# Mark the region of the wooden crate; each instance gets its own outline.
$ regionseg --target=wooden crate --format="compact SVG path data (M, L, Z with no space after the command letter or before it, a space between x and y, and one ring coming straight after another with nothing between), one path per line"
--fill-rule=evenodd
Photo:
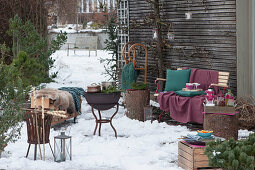
M208 166L208 158L204 153L204 147L196 147L187 143L183 141L179 141L178 146L178 166L185 169L186 170L195 170L203 168L204 169L216 169Z
M54 109L53 101L52 100L48 98L44 98L44 108L47 109ZM37 98L36 101L36 108L39 108L37 107L41 108L42 104L41 98ZM31 107L30 105L31 108L35 108L34 100L34 96L31 96Z

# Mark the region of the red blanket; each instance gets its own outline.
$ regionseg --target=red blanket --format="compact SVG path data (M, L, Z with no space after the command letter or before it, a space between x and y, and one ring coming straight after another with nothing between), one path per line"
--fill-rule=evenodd
M184 97L176 95L174 92L164 92L160 93L157 99L160 105L160 109L167 112L170 112L170 116L175 120L183 123L192 122L203 123L203 115L202 113L204 110L203 104L204 100L204 95L191 97ZM209 70L195 69L191 69L190 82L193 83L197 83L201 84L201 88L204 90L208 89L209 85L213 83L218 83L218 73L217 71ZM219 90L218 88L214 88L215 94L219 94Z

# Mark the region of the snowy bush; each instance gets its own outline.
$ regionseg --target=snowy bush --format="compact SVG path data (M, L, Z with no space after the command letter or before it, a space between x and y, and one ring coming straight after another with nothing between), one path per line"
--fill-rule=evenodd
M4 148L8 143L9 142L13 142L17 139L20 134L21 125L20 121L22 120L23 116L21 109L23 103L25 98L26 91L22 86L22 80L17 76L12 73L16 69L11 65L6 65L2 63L4 62L0 62L0 80L1 78L0 85L0 107L1 111L0 118L0 150L3 150Z
M49 82L56 76L56 73L49 75L48 73L49 69L53 67L54 61L50 56L63 45L67 38L66 34L60 33L55 40L51 41L50 45L48 45L47 37L40 36L33 25L30 21L24 23L17 15L12 19L10 19L10 23L8 33L13 39L12 53L13 57L10 54L10 47L6 47L5 44L0 45L1 54L2 54L0 62L0 126L0 150L2 150L8 143L16 140L20 134L21 122L23 115L21 109L28 91L31 86L37 86L42 83ZM4 62L6 58L11 59L12 63L8 65Z
M105 71L104 75L105 74L110 76L112 80L117 81L118 79L118 67L117 62L119 57L118 56L118 49L119 43L118 39L117 30L118 25L116 20L117 19L112 16L109 16L108 21L107 29L106 32L108 35L108 39L104 42L106 46L104 50L110 51L110 53L112 56L111 58L105 59L101 59L101 62L103 62L106 64L104 65Z

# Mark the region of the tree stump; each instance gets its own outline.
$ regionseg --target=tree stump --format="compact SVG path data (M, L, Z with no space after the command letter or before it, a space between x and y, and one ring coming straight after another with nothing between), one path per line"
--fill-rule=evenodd
M147 90L127 90L125 97L127 112L126 111L126 116L132 119L135 119L140 121L144 121L144 107L149 105L150 99L150 91L146 89Z
M215 112L213 108L207 109L206 108L212 107L214 106L208 106L206 107L205 107L205 111L203 128L206 130L212 130L214 135L220 137L222 137L226 139L234 138L236 141L238 138L238 114L235 114L235 110L233 106L232 110L229 108L228 107L226 112L228 112L229 113L224 113L224 109L226 109L227 108L215 106ZM231 111L233 115L230 114Z

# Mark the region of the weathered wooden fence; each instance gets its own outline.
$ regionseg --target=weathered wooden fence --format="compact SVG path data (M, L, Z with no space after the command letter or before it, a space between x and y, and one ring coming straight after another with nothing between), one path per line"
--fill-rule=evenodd
M236 46L236 0L161 0L162 18L164 24L169 26L162 28L163 37L169 46L164 51L164 63L167 68L187 67L218 70L230 72L230 86L233 91L236 92L237 84L236 61L237 57ZM153 24L142 24L153 12L150 4L145 0L129 0L130 32L130 40L134 42L150 44L149 43L153 42L152 33ZM150 87L153 87L153 82L157 76L157 59L155 58L156 54L154 48L149 48L149 65L148 80ZM188 12L192 13L192 18L187 20L184 14ZM174 36L174 40L170 40L166 37L169 32ZM142 54L137 60L138 63L144 63Z

